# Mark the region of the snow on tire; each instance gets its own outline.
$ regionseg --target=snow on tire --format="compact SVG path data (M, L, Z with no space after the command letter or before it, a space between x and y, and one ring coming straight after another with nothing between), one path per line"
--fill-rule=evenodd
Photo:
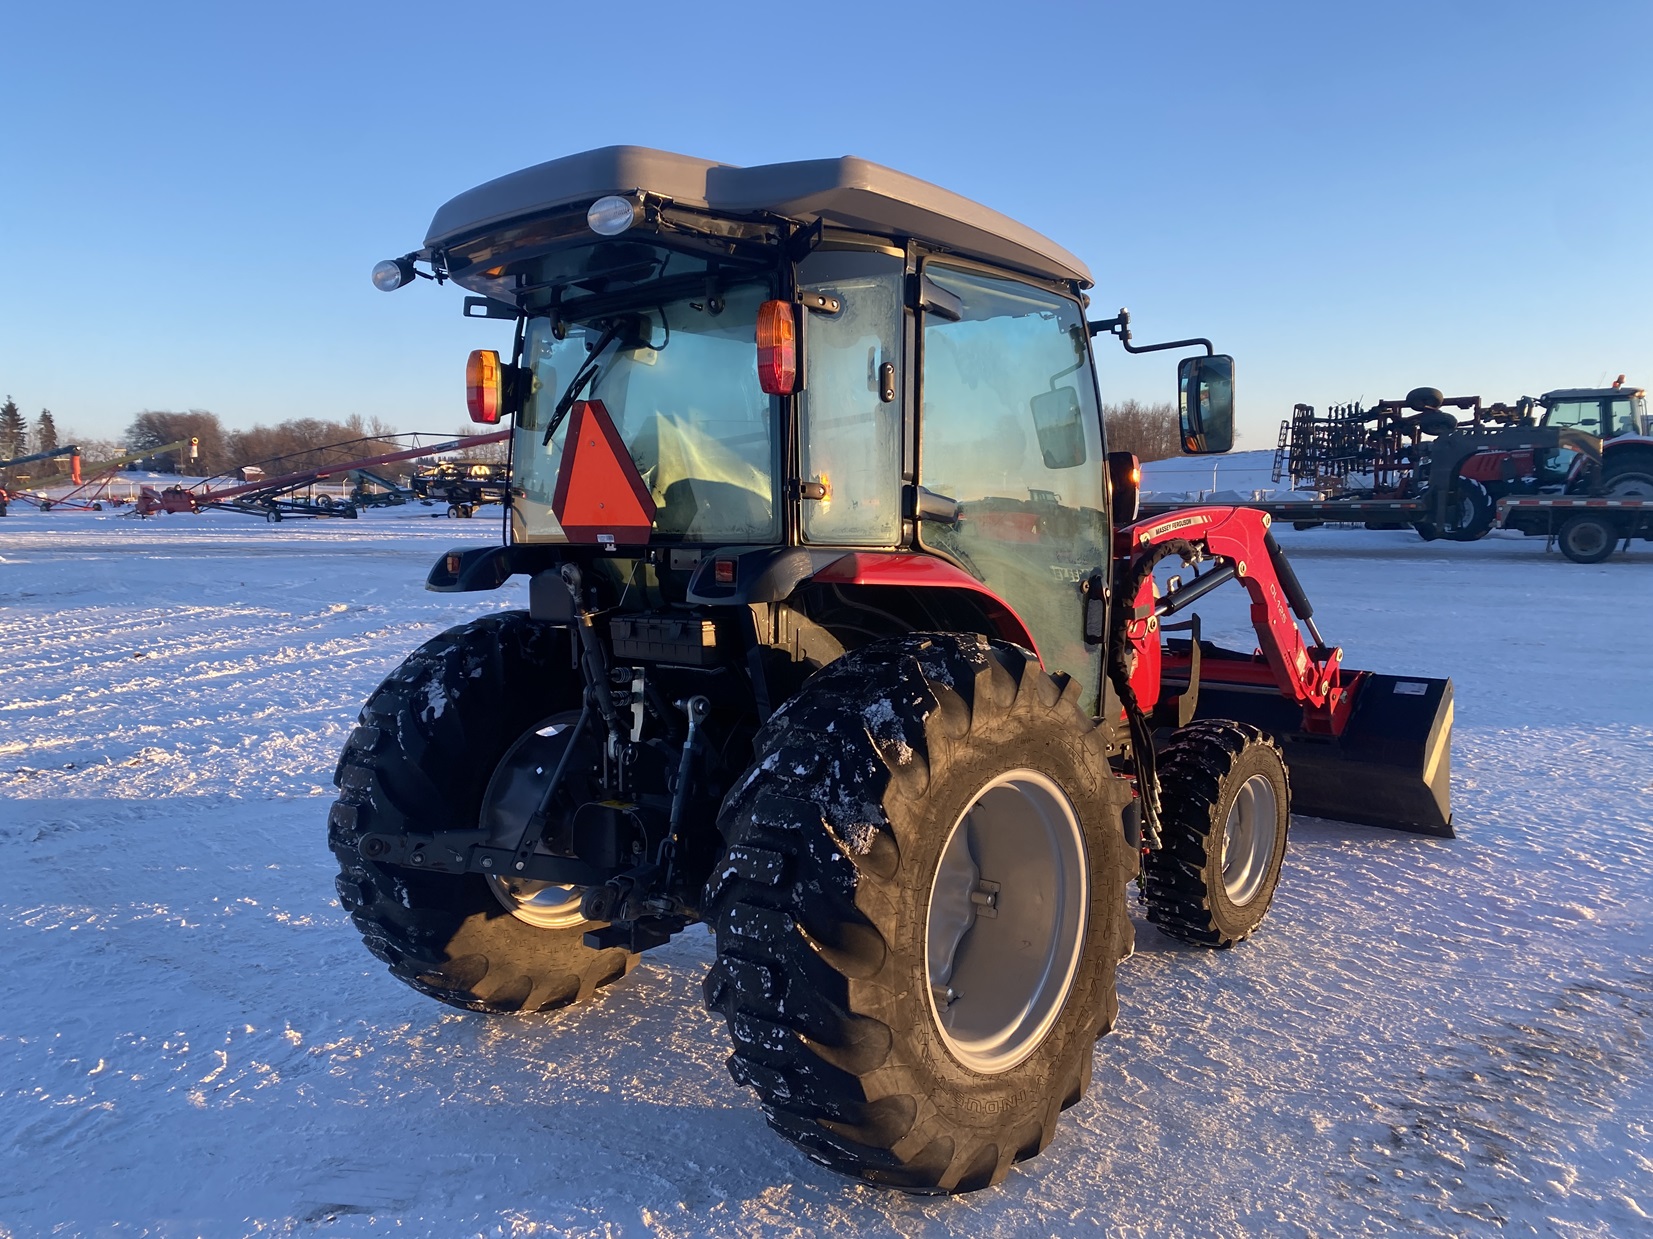
M1275 740L1254 726L1221 720L1201 720L1176 731L1156 759L1161 795L1161 848L1144 856L1142 884L1149 920L1170 936L1200 945L1224 949L1252 934L1267 913L1280 877L1289 831L1289 786L1283 757Z
M972 636L922 635L869 645L830 664L772 717L756 739L754 766L725 800L718 824L729 844L708 885L705 905L717 937L717 959L704 985L707 1005L727 1018L734 1048L728 1067L736 1082L757 1090L770 1125L820 1163L868 1182L918 1192L958 1192L987 1187L1048 1144L1060 1111L1078 1100L1089 1083L1094 1042L1116 1019L1115 965L1132 945L1123 889L1137 862L1123 835L1120 812L1130 793L1109 771L1103 738L1079 709L1079 685L1045 673L1027 651Z
M457 1007L488 1012L535 1012L581 1002L634 967L637 957L619 949L593 951L581 941L587 925L576 916L550 917L526 907L516 916L483 875L427 873L368 861L357 849L367 833L425 834L476 829L485 789L499 760L522 735L557 710L579 704L578 674L571 671L567 631L536 623L520 612L506 612L451 629L417 649L369 698L341 756L333 780L341 791L329 817L329 843L341 867L336 886L342 903L372 952L412 988Z

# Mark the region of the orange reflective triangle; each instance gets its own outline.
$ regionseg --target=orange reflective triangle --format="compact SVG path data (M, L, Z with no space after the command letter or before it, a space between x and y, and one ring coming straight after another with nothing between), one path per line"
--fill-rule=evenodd
M602 401L579 401L573 405L551 508L571 541L634 545L648 542L657 507Z

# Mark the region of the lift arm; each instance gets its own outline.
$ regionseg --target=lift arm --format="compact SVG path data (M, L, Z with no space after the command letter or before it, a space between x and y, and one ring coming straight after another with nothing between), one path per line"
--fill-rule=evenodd
M1130 683L1144 711L1160 699L1160 622L1227 580L1239 580L1251 599L1250 616L1269 677L1282 695L1299 703L1303 710L1303 731L1339 735L1348 717L1351 696L1344 680L1341 648L1328 646L1313 625L1313 610L1291 566L1270 533L1268 514L1241 507L1196 507L1126 526L1115 535L1117 605L1129 608L1122 630L1136 657ZM1174 555L1194 564L1210 563L1206 571L1160 595L1152 572L1156 564ZM1255 677L1234 667L1207 665L1212 678L1246 681ZM1314 644L1305 643L1298 621L1305 623Z

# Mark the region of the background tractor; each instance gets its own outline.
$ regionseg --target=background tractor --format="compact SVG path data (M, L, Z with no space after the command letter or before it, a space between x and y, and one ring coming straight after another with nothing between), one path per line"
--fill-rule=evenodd
M478 350L466 368L472 419L514 426L505 543L442 555L427 585L462 593L527 575L529 606L453 628L420 648L372 694L339 760L330 829L341 899L373 953L421 993L472 1011L533 1013L584 1001L697 920L717 936L704 1000L728 1022L733 1079L757 1092L770 1126L827 1166L869 1182L928 1193L980 1189L1041 1149L1089 1083L1094 1043L1116 1020L1115 965L1133 949L1126 885L1139 878L1148 916L1171 936L1221 949L1256 930L1279 882L1292 809L1447 835L1451 684L1344 669L1259 513L1208 507L1135 523L1135 459L1107 456L1090 341L1111 333L1133 352L1204 346L1179 366L1182 431L1190 451L1226 451L1232 437L1232 362L1203 341L1133 346L1127 315L1087 321L1087 268L1050 240L978 204L886 168L849 158L742 168L622 146L557 159L476 187L438 210L423 248L375 268L381 289L429 278L467 288L466 313L514 323L511 359ZM1165 620L1228 580L1249 591L1257 653L1163 637Z
M1332 406L1323 414L1302 403L1280 427L1272 480L1289 479L1294 487L1324 492L1312 498L1260 499L1246 505L1304 528L1332 521L1359 521L1378 529L1413 527L1427 540L1477 541L1496 526L1553 537L1569 559L1590 564L1607 557L1619 540L1653 536L1653 433L1644 390L1625 386L1623 376L1610 388L1557 390L1507 403L1485 404L1479 396L1446 397L1436 388L1416 388L1402 400ZM1149 511L1168 511L1174 504L1150 504Z

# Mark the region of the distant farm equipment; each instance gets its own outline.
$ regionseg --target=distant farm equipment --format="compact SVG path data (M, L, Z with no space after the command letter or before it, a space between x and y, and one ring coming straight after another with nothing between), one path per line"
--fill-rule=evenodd
M1611 388L1561 389L1507 403L1484 403L1479 396L1446 397L1436 388L1416 388L1401 400L1333 405L1323 413L1299 403L1280 428L1272 476L1275 483L1289 482L1296 496L1241 501L1304 529L1326 523L1352 523L1375 529L1413 528L1427 540L1474 541L1497 526L1554 537L1567 557L1583 563L1605 558L1619 539L1653 538L1653 437L1644 390L1624 386L1622 376ZM1144 511L1158 514L1184 505L1162 501L1144 503Z
M270 474L265 466L279 466L280 459L242 468L242 478L213 478L189 487L175 485L158 491L149 486L142 487L136 509L140 516L218 509L259 516L273 522L291 518L356 517L360 508L405 503L414 493L373 470L398 462L415 460L440 453L461 451L505 440L509 433L502 431L431 442L433 436L418 434L394 436L395 440L414 441L402 449L355 458L346 458L349 451L373 443L383 446L386 440L354 440L317 450L337 460ZM349 485L349 490L317 488L333 479Z
M503 503L510 487L510 468L504 463L478 463L450 460L442 460L421 469L409 480L412 490L419 498L432 502L446 502L449 516L467 518L472 516L478 507L492 503Z
M81 460L78 446L71 444L49 450L0 461L0 516L8 515L8 503L20 501L40 506L42 495L38 492L32 494L22 488L33 479L31 475L17 473L21 466L32 464L67 456L70 462L71 479L78 485L81 479Z

